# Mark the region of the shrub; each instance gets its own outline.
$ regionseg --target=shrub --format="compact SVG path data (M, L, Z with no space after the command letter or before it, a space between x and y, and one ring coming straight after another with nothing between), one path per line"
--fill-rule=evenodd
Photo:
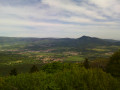
M9 89L9 87L6 89L6 87L2 87L0 90L18 90L120 90L119 82L109 74L108 74L104 72L100 69L86 69L83 67L79 67L79 65L75 64L73 64L72 68L66 68L60 71L60 70L57 71L53 73L48 73L41 71L35 73L29 74L29 73L17 75L18 76L11 76L4 78L3 79L4 85L8 85L12 87L12 89ZM14 86L14 89L13 88Z
M38 72L39 71L37 67L36 67L34 64L30 70L30 73Z
M16 76L17 75L17 71L16 68L14 68L10 71L10 75L15 75Z

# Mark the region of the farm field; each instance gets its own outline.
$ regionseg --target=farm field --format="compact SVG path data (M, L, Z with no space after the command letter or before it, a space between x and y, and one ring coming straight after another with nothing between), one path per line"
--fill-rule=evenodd
M84 61L86 59L81 56L70 56L64 59L66 62L77 62Z
M84 51L79 52L75 51L65 51L67 50L60 52L54 52L50 51L46 52L48 50L42 51L27 51L11 50L3 50L5 51L1 50L0 53L0 75L9 75L9 71L13 68L17 68L19 71L19 73L29 72L30 67L32 67L32 65L38 65L36 66L40 67L45 64L48 63L50 63L56 61L65 62L69 63L82 62L87 58L92 61L98 58L106 58L112 55L115 50L119 48L118 46L114 47L113 46L111 50L110 47L102 47L90 48ZM62 48L57 48L60 49Z
M13 68L17 68L19 71L19 73L29 72L30 67L32 67L32 65L36 65L39 67L48 63L56 62L74 63L83 62L86 58L90 61L93 61L97 59L98 58L108 58L116 51L120 49L120 45L115 43L109 42L104 41L104 40L91 37L84 36L82 37L77 39L73 39L65 38L61 39L43 38L44 39L40 38L0 38L0 75L9 75L9 71ZM95 41L97 42L94 42Z

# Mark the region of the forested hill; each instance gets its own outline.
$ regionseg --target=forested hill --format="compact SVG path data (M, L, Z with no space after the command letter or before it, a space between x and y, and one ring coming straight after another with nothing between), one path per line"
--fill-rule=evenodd
M22 46L22 48L26 49L30 49L37 50L39 48L45 48L60 47L71 47L75 48L73 47L77 48L75 47L80 48L88 47L103 46L101 45L105 46L116 45L120 45L120 41L110 40L96 38L96 37L83 36L81 37L76 39L70 38L25 38L9 37L0 37L0 45L4 46L3 47L7 45L8 46L6 47L11 46L17 47Z

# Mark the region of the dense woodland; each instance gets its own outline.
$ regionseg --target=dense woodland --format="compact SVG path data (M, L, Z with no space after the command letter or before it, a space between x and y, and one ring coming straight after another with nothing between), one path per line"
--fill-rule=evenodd
M82 37L74 39L75 38L24 38L8 37L0 37L0 48L4 50L12 49L17 50L37 50L35 51L50 49L63 48L58 50L60 52L61 49L61 52L69 48L69 50L81 51L82 49L84 52L85 48L92 48L98 46L108 46L106 47L114 46L118 46L120 45L120 41L103 39L95 38L97 37L82 36ZM52 50L55 51L57 50Z

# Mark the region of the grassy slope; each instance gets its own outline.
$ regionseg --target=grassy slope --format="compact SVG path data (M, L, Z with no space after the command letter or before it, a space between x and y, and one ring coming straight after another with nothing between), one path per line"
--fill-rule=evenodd
M83 61L84 59L85 58L78 56L70 56L66 58L65 57L65 61L72 61L70 62L74 61L72 62Z

